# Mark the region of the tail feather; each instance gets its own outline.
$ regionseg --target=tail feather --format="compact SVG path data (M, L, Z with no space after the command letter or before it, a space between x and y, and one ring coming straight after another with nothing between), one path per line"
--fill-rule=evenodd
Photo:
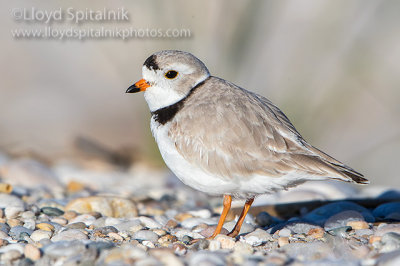
M348 181L352 181L359 184L369 184L369 180L365 179L363 174L360 173L339 161L329 155L314 147L310 145L308 147L309 149L320 157L323 162L329 166L336 172L347 179L349 179Z

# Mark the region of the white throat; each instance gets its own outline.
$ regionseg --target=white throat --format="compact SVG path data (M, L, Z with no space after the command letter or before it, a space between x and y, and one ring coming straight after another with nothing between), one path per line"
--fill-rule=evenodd
M143 69L143 78L150 83L151 86L147 88L144 94L145 99L148 105L151 112L153 112L157 110L171 105L181 100L187 96L181 92L180 93L176 90L171 85L167 83L163 83L155 85L152 81L157 80L157 77L159 77L158 73L147 69ZM209 74L200 77L194 86L208 78Z

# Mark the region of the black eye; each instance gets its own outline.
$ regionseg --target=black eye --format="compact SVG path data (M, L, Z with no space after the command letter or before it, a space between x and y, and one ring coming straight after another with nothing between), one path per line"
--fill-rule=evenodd
M171 70L165 73L165 77L169 79L173 79L177 77L178 74L179 73L173 70Z

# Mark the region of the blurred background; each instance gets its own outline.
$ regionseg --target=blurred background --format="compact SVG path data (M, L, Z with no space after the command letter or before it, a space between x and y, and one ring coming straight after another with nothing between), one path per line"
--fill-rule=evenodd
M267 97L284 111L307 141L364 174L375 185L400 187L400 179L397 172L400 146L400 15L400 2L371 0L303 1L161 1L26 1L2 1L0 21L1 63L0 106L0 152L14 156L37 156L49 162L63 158L84 158L91 154L104 154L122 165L134 159L155 167L164 167L149 128L150 115L142 94L125 94L126 88L141 78L141 67L145 59L154 52L166 49L176 49L191 52L207 65L211 73ZM11 32L17 29L40 29L48 26L59 28L111 28L160 29L164 32L168 29L184 29L186 35L173 38L148 36L123 40L119 38L66 39L14 38ZM66 21L48 23L37 21L22 21L15 18L14 9L26 9L30 12L32 7L42 11L65 10L72 8L76 10L114 10L125 8L130 20L116 21L85 21L79 24Z

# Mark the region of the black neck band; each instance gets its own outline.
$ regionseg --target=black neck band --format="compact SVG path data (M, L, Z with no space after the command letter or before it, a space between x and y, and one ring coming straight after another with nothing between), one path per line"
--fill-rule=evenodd
M184 105L185 101L192 95L195 90L202 86L209 77L204 80L193 87L185 97L179 101L173 104L159 109L153 112L151 112L152 115L155 120L156 121L163 125L172 120L175 116L179 110L181 110Z

